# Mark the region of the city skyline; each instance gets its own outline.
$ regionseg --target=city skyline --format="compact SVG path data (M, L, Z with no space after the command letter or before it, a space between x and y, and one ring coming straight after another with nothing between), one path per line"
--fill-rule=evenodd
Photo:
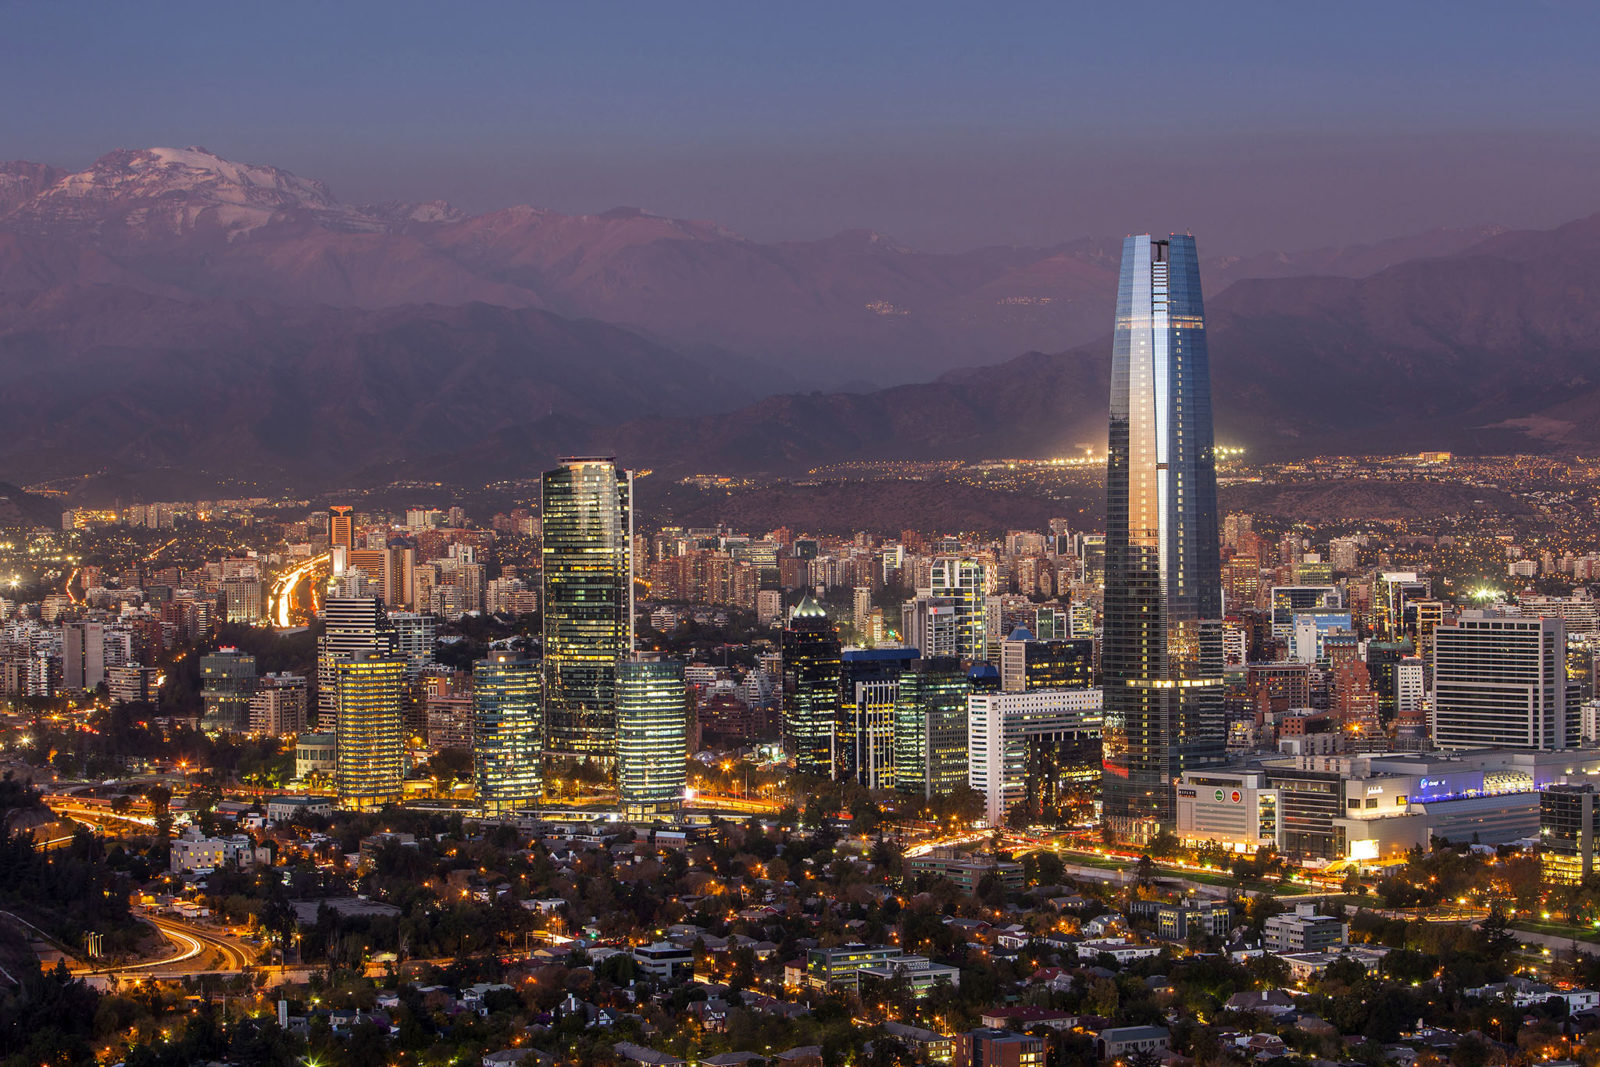
M0 5L0 274L0 1065L430 1067L1600 1067L1600 204L1591 178L1600 162L1600 9L1568 4L1009 4L565 6L505 3L98 7Z

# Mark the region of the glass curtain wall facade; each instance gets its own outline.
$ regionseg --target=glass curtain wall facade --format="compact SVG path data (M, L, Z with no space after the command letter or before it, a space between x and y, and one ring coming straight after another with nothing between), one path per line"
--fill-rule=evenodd
M925 799L952 793L957 786L967 782L967 682L959 661L953 658L924 658L899 677L894 730L895 758L895 788L901 792L921 796Z
M204 709L201 724L207 734L243 733L249 725L249 705L257 686L257 670L255 658L234 648L224 648L203 657L199 661Z
M541 800L542 788L543 719L539 662L504 652L494 652L473 666L474 763L478 800L485 812L493 814L509 813L533 807Z
M404 735L401 703L406 667L402 659L361 657L336 664L338 730L336 784L340 805L345 809L366 810L403 799L404 757Z
M647 818L675 813L681 809L685 797L688 750L688 695L682 664L676 661L635 659L620 664L617 683L618 777L624 818Z
M850 752L848 727L841 729L841 720L844 716L842 686L842 648L838 632L820 605L807 594L795 608L782 635L781 658L783 680L782 733L786 753L797 773L833 779ZM840 751L841 733L846 744Z
M1102 663L1105 712L1102 796L1106 821L1117 832L1141 839L1175 823L1175 779L1186 769L1225 757L1220 559L1211 396L1198 261L1193 237L1176 235L1162 240L1143 235L1126 238L1120 275L1112 364L1108 470L1108 518Z
M617 467L613 458L568 458L542 478L543 649L546 746L551 755L580 759L593 758L609 764L616 751L615 687L618 666L633 650L632 540L632 472Z

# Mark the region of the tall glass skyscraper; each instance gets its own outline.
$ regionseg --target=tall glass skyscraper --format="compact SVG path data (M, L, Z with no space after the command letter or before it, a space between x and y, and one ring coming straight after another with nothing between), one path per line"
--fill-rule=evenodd
M620 664L617 683L618 781L622 810L625 818L650 818L679 812L685 798L688 751L688 693L682 664L672 659L632 659Z
M1140 839L1174 823L1176 778L1187 768L1221 759L1225 752L1220 554L1210 382L1198 261L1192 236L1158 239L1142 234L1125 240L1118 293L1111 381L1102 677L1104 687L1103 814L1114 831Z
M632 530L632 471L618 468L613 458L579 457L563 459L560 466L544 473L542 481L543 646L546 750L556 756L609 761L616 756L615 686L618 665L631 654L633 641Z
M808 593L792 611L781 640L781 661L783 680L782 731L784 747L796 772L823 778L835 779L851 746L851 722L846 722L842 702L842 647L837 630L821 606Z
M474 764L479 805L488 813L508 813L526 809L539 803L542 787L543 719L539 665L535 660L496 650L483 660L476 661L473 668Z

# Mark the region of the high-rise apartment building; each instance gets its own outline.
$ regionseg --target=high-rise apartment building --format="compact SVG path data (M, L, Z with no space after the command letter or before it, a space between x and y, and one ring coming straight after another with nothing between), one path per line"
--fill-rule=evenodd
M543 641L544 691L547 751L556 756L610 760L616 756L615 688L618 665L631 654L633 641L632 518L632 471L618 468L613 457L564 459L559 467L544 473L542 481Z
M259 679L255 690L248 701L248 729L251 734L274 737L298 734L305 730L307 707L307 680L305 676L283 672L266 674Z
M901 636L904 644L919 651L925 657L953 657L957 655L959 618L956 604L951 600L920 596L903 604L901 616Z
M843 650L841 672L842 716L834 738L835 778L851 778L870 789L895 789L896 759L896 726L900 679L918 657L915 649L897 646L876 648L852 647Z
M401 703L404 690L405 664L398 658L361 655L336 664L338 737L337 742L336 788L341 808L363 810L375 808L402 799L404 771L404 735Z
M394 632L389 628L381 599L375 596L330 596L323 601L324 634L318 639L318 695L319 727L336 730L338 672L337 665L360 656L385 656L394 651Z
M1118 832L1141 838L1174 823L1174 782L1185 769L1224 758L1225 736L1219 535L1209 369L1198 261L1192 236L1160 238L1129 236L1124 243L1113 344L1108 461L1108 510L1102 668L1105 699L1103 799L1105 819Z
M250 700L255 691L257 678L255 658L232 647L225 647L201 658L199 664L204 709L201 723L207 733L242 733L248 729Z
M259 625L263 619L263 586L259 578L250 576L224 578L218 585L221 596L223 617L230 623L246 625Z
M539 662L504 651L496 651L473 664L473 749L478 801L483 810L492 814L517 812L538 804L542 791L543 716Z
M781 639L783 687L782 730L784 746L796 772L830 779L836 776L840 756L839 745L842 715L842 648L838 633L822 607L808 593L793 610Z
M688 750L688 696L682 663L673 660L634 658L620 664L617 679L618 784L623 816L632 820L670 815L680 810L685 797Z
M1595 872L1595 849L1600 820L1600 805L1596 805L1596 791L1591 784L1550 784L1540 791L1540 853L1542 870L1546 881L1558 884L1576 885L1589 880Z
M1577 685L1567 680L1565 626L1560 618L1526 618L1489 611L1467 611L1453 625L1439 626L1434 633L1434 744L1443 749L1486 747L1555 750L1577 747L1580 740L1580 701Z
M79 620L62 623L62 643L63 659L62 682L65 689L73 692L94 690L105 678L105 623L95 620Z
M964 659L984 659L988 641L988 622L986 614L989 574L988 567L980 560L956 557L941 557L933 561L930 575L931 595L937 600L948 601L955 609L955 646L953 654Z

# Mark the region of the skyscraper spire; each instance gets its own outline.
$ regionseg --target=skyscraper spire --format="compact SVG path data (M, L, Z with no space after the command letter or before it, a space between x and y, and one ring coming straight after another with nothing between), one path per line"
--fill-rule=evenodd
M1225 748L1222 677L1221 590L1214 448L1208 358L1197 254L1192 236L1129 236L1124 243L1114 337L1109 436L1105 607L1102 662L1105 697L1103 811L1116 831L1142 838L1174 822L1174 781L1185 768L1222 758Z

